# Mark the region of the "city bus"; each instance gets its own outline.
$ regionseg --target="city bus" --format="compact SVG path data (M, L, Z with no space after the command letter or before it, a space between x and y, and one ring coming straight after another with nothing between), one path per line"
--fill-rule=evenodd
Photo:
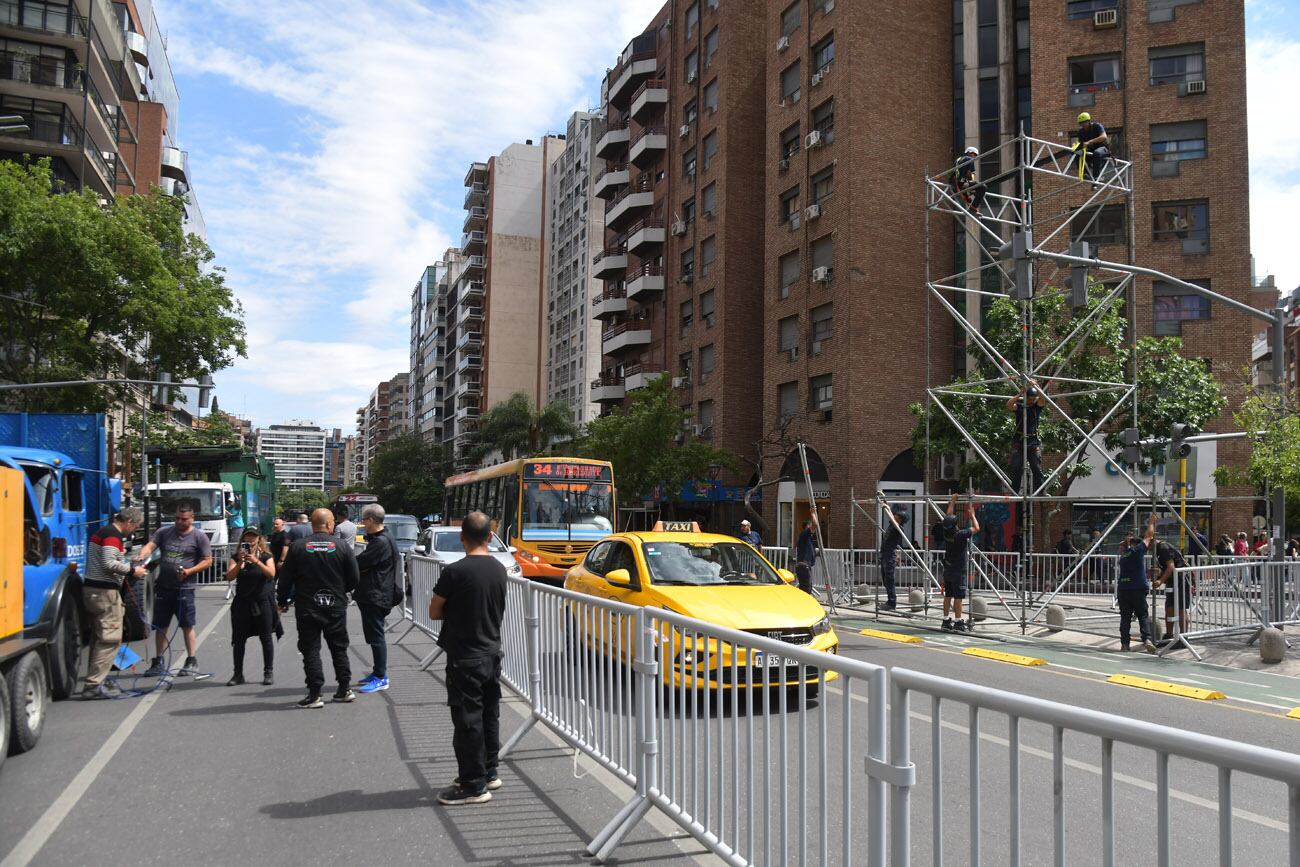
M346 510L349 519L360 526L362 508L369 504L378 502L378 498L374 494L360 493L339 494L333 504L333 510L337 512L341 508Z
M497 534L515 549L515 555L526 577L561 585L568 569L577 563L596 542L613 531L616 515L613 470L609 462L563 457L546 457L518 460L452 476L445 481L447 523L456 524L468 511L479 510L491 517Z

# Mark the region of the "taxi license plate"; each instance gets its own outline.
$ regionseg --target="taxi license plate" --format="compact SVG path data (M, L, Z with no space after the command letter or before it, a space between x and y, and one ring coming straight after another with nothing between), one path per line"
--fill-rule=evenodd
M792 661L779 656L765 654L761 651L754 651L752 655L753 663L754 667L782 668L788 665L797 664Z

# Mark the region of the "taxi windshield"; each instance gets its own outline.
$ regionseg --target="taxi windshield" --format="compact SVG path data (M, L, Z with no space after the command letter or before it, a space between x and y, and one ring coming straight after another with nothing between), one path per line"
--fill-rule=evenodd
M751 547L740 542L708 541L699 542L677 541L644 542L643 551L653 584L691 586L743 585L749 586L780 585L784 583L767 562Z

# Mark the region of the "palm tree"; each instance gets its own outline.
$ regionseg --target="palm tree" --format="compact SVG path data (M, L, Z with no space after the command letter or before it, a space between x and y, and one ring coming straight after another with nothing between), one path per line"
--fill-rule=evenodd
M567 404L555 400L539 410L535 410L533 400L526 392L517 392L508 399L492 407L481 416L478 431L466 453L472 463L480 463L492 451L499 451L506 460L542 453L557 439L573 437L577 432Z

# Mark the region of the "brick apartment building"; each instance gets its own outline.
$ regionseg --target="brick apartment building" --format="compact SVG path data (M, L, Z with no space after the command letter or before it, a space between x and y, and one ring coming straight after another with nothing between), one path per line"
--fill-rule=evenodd
M593 316L604 321L604 367L595 398L611 407L656 374L672 375L698 434L744 457L754 454L754 442L789 418L788 434L810 444L816 502L832 543L847 543L851 494L869 498L878 490L919 490L922 477L911 456L908 404L925 399L926 241L922 178L949 166L967 144L988 151L1024 129L1035 137L1068 144L1084 107L1116 136L1116 152L1134 163L1133 209L1106 211L1087 234L1103 257L1126 259L1131 239L1136 261L1244 301L1250 292L1243 6L1194 0L917 0L904 4L804 0L741 4L671 0L622 54L601 87L608 128L596 151L606 162L595 192L606 200L606 247L593 266L606 288L593 304ZM1188 353L1206 358L1225 383L1251 361L1246 318L1147 280L1137 283L1139 332L1181 335ZM781 544L811 508L802 487L788 482L764 490L763 512ZM930 360L936 385L964 366L965 347L942 316L934 316ZM949 226L938 224L927 239L933 273L949 273L961 250ZM736 503L712 502L710 514L720 528L739 519ZM766 467L766 478L791 474L789 456ZM722 492L749 480L746 468L717 487ZM1235 512L1214 518L1230 530L1247 516ZM1241 447L1224 444L1219 459L1239 459Z

